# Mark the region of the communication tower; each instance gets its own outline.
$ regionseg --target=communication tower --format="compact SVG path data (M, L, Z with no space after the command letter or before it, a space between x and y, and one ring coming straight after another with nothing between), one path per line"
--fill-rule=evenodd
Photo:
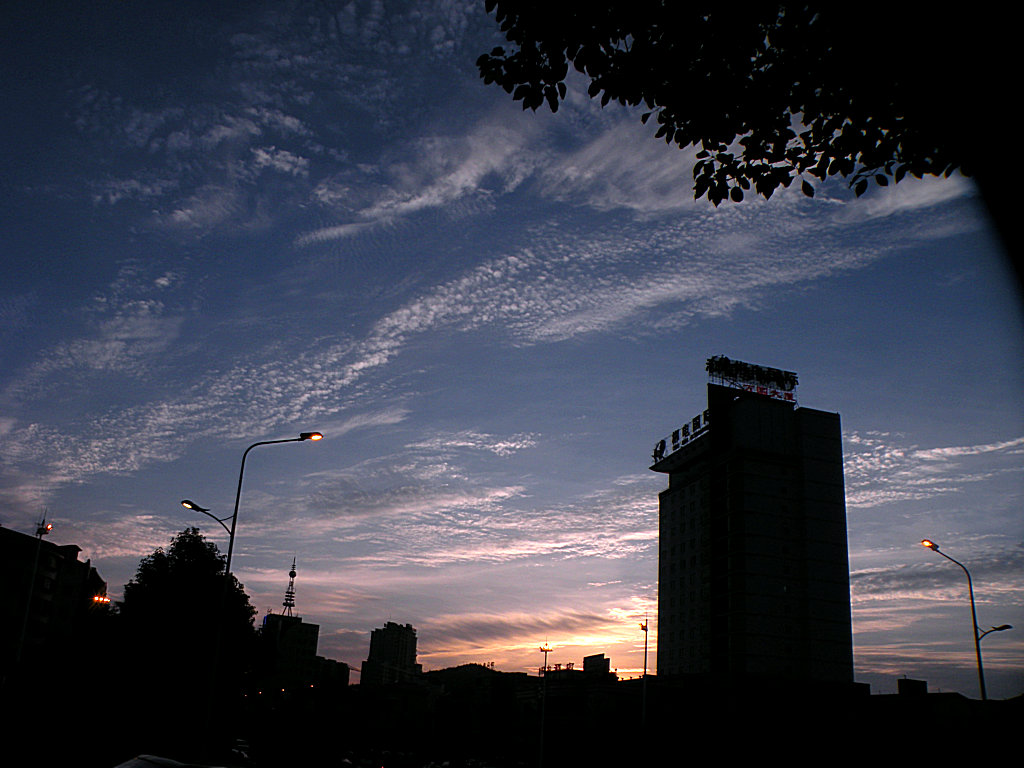
M283 615L291 617L293 614L293 609L295 605L295 592L294 583L296 575L296 560L293 556L293 562L289 574L289 582L285 593L285 597L282 605L284 608Z

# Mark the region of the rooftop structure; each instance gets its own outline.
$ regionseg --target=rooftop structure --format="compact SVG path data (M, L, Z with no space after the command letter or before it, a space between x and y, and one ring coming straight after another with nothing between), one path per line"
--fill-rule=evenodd
M659 495L659 611L657 659L659 675L694 673L734 679L766 677L825 682L852 682L852 638L841 438L839 415L795 406L795 373L715 357L708 360L708 406L654 447L652 470L668 475L669 487Z

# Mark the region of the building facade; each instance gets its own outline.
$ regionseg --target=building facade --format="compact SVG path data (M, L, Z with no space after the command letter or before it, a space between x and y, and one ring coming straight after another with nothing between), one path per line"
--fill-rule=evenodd
M257 687L281 690L320 685L343 687L348 685L349 669L345 663L317 656L319 625L307 622L294 613L295 595L296 563L293 559L281 614L268 613L264 617L259 632L256 678Z
M411 681L422 675L422 666L416 662L417 648L416 630L409 624L402 625L388 621L383 628L377 628L372 631L368 658L362 665L360 680L361 685L377 685Z
M840 415L796 406L796 374L720 358L709 359L708 407L655 447L651 470L668 475L668 488L659 495L659 611L657 659L659 675L700 674L729 679L770 678L817 682L853 682L852 637Z
M106 584L88 559L84 563L77 558L82 549L76 545L58 545L43 539L50 527L41 524L35 536L0 527L0 598L3 602L7 619L0 623L0 668L10 669L19 659L26 662L46 658L62 652L81 640L80 634L92 611L105 610Z

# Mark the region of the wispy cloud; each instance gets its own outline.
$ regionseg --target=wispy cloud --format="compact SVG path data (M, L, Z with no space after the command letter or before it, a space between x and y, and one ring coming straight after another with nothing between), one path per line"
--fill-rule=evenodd
M880 600L897 602L909 599L928 602L963 602L966 585L962 571L934 555L929 562L893 562L887 565L855 569L850 573L854 605L870 604ZM1024 601L1020 597L1020 575L1024 568L1024 550L1020 547L989 546L972 549L972 563L974 576L983 588L979 588L976 596L980 605L986 602L1013 603L1024 608Z
M536 436L525 434L503 438L488 434L471 431L462 432L436 436L424 441L410 444L407 448L416 449L423 449L440 454L462 449L481 450L491 452L498 456L507 456L537 444Z
M87 322L86 330L74 338L62 340L39 354L37 361L10 383L3 394L6 398L15 399L51 394L57 384L53 377L61 373L60 387L66 391L69 382L62 375L74 370L79 375L112 373L137 379L144 377L153 369L154 362L179 339L184 311L178 306L168 306L168 302L178 303L172 288L178 280L173 272L154 274L133 261L124 263L107 289L94 295L88 305L79 310Z
M638 224L620 216L614 230L594 234L589 224L532 225L537 248L516 250L486 259L455 276L423 287L395 309L381 315L359 338L324 337L297 355L281 356L275 344L243 349L213 370L197 372L181 396L137 402L93 418L81 435L64 431L58 438L44 420L24 431L14 453L26 460L44 460L37 439L44 436L54 441L44 463L53 464L60 455L60 478L81 478L98 471L130 471L157 457L175 457L192 439L237 434L265 434L285 424L336 419L348 410L363 411L361 394L369 379L386 380L388 367L418 336L490 330L514 345L542 344L629 327L630 333L660 333L704 317L718 317L740 306L754 306L767 291L800 284L870 263L886 253L886 244L866 242L852 249L837 231L799 229L783 233L786 247L772 245L775 236L756 209L738 215L727 238L719 224L703 219L684 224L663 220ZM168 365L160 356L180 332L182 309L168 310L165 298L181 281L161 276L123 278L96 306L101 308L93 334L61 343L22 380L23 386L77 366L112 373L140 375L155 365ZM851 465L851 505L896 492L892 483L870 488L858 480L856 458ZM735 239L744 232L768 237L756 255ZM120 440L122 434L138 435L138 440ZM900 492L911 493L905 481ZM519 449L510 443L500 450Z
M322 511L310 535L320 535L336 526L342 531L369 524L358 559L362 564L389 568L408 564L433 568L463 563L506 563L541 558L564 560L587 558L621 559L649 555L657 538L656 505L648 477L631 478L630 482L587 494L571 503L552 507L531 507L522 487L488 483L478 465L471 481L469 471L443 454L428 459L394 455L374 473L366 463L350 471L351 478L322 484L314 495L314 507ZM277 518L275 525L293 525Z
M911 211L933 208L947 202L975 194L974 183L957 174L949 178L926 177L920 180L909 177L897 184L891 185L883 189L875 189L855 205L847 205L841 213L842 218L863 220L883 218ZM968 222L959 222L956 226L962 227Z
M627 209L643 214L707 210L712 205L705 200L694 200L692 171L695 149L679 150L653 138L653 131L639 124L635 115L629 115L601 132L597 137L576 151L539 166L540 187L545 195L553 199L587 205L598 210Z
M348 211L350 219L302 234L295 241L300 246L348 237L424 210L448 207L470 197L482 202L495 193L510 193L526 178L538 160L536 153L524 152L529 133L489 120L464 136L432 137L419 140L413 147L404 149L401 157L384 158L375 172L372 184L375 190L365 205ZM345 183L325 181L314 190L314 196L322 203L350 208L354 199L367 196L367 191L357 192Z
M978 445L925 448L906 444L899 436L883 432L853 433L844 436L847 447L844 459L848 507L869 508L904 500L923 499L959 491L999 474L1021 472L1020 457L1024 452L1024 437ZM984 457L985 461L976 462L977 457Z

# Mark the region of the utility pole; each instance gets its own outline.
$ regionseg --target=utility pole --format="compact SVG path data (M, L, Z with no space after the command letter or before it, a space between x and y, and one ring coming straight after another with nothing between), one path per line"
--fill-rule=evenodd
M644 634L644 664L642 682L642 704L641 721L642 729L646 729L647 691L647 674L648 652L648 633L649 619L645 613L645 621L639 625Z
M21 660L30 615L42 538L52 531L53 525L46 523L45 514L37 526L36 533L37 541L30 578L23 620L15 655L15 667L19 664Z
M541 708L539 745L539 755L538 764L539 768L543 768L544 761L545 733L547 673L548 669L547 659L549 654L553 649L546 643L538 649L544 654L544 663L541 671L543 676L542 685Z

